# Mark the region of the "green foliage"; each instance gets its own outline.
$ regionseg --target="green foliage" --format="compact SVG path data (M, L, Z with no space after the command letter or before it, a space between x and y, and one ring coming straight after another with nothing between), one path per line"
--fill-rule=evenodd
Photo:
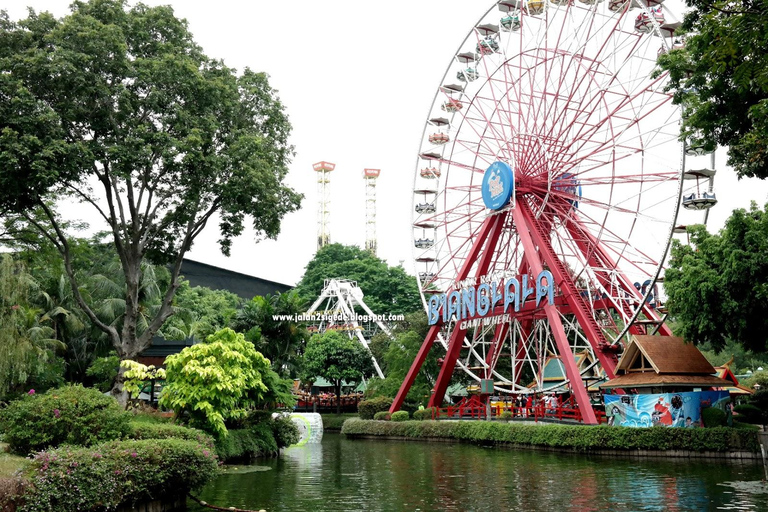
M373 419L379 421L389 421L393 418L392 417L388 411L378 411L380 412L376 412L373 416Z
M153 499L187 495L190 490L199 489L216 475L218 464L215 453L197 442L177 439L137 440L115 441L87 448L65 448L36 454L31 463L31 469L28 475L32 483L25 497L25 504L19 508L19 512L76 512L90 510L114 509L120 504Z
M356 381L373 373L373 365L370 352L356 340L349 339L349 337L336 331L327 331L322 334L315 334L308 342L304 356L303 371L304 375L302 381L313 381L318 377L322 377L335 384L335 392L337 396L341 395L341 380ZM337 412L340 412L340 405L337 401Z
M214 442L213 438L201 430L185 427L181 425L169 424L138 422L134 420L130 422L130 432L127 437L138 440L155 439L178 439L190 441L194 441L210 449L214 449Z
M751 1L741 0L687 0L687 5L692 8L685 16L681 31L685 33L685 47L660 56L659 63L662 69L669 71L670 81L669 89L674 92L674 102L683 106L682 134L694 144L713 149L717 145L728 147L728 163L741 176L768 177L768 147L765 143L768 132L768 76L764 71L768 66L768 54L765 49L768 38L764 29L768 21L768 6L764 0Z
M738 421L751 424L763 424L764 422L763 411L754 405L748 404L742 404L734 407L734 413L738 414Z
M110 390L118 373L118 369L120 365L120 361L116 354L104 357L96 358L91 364L86 371L87 376L92 378L94 382L94 386L101 392L106 392Z
M366 396L371 397L380 396L395 397L422 345L426 335L427 327L425 312L411 313L394 331L395 339L390 341L381 360L385 369L385 379L371 379L366 390ZM426 405L440 369L438 360L445 355L445 349L438 343L434 343L431 348L405 399L407 403Z
M436 412L437 408L433 407L434 408L429 408L419 409L413 412L412 417L415 420L421 421L426 420L431 420L433 416L433 412Z
M42 311L30 304L31 296L39 287L22 263L14 261L9 254L2 254L0 258L0 397L4 396L8 391L21 388L35 376L46 371L46 367L53 359L52 349L61 349L63 345L54 338L54 330L40 323Z
M258 457L278 455L280 449L289 446L298 442L300 437L298 429L288 417L282 416L274 419L270 417L241 429L232 429L227 436L216 439L216 450L222 461L229 462L251 460Z
M44 394L29 395L17 401L12 402L7 408L0 410L0 431L4 432L4 438L14 452L25 455L45 448L68 444L87 446L100 442L124 437L130 432L129 415L123 411L115 399L104 395L97 390L75 385L50 390Z
M750 375L750 377L740 382L740 384L752 389L755 385L759 386L761 391L768 390L768 370L764 370L760 371L756 371Z
M388 411L391 406L393 400L388 397L377 397L369 400L363 400L358 403L358 414L361 419L369 420L374 418L375 413L382 411Z
M391 418L390 416L391 421L396 422L408 421L409 419L409 413L406 411L400 410L402 411L397 411L391 414Z
M166 379L166 374L165 370L161 368L157 369L152 365L148 366L131 360L124 360L120 362L120 367L125 370L123 374L124 382L123 381L124 388L132 399L137 399L144 386L144 383L149 381Z
M146 347L172 313L172 301L177 287L181 260L212 217L218 218L221 252L229 254L233 237L242 234L249 220L256 238L276 238L284 215L297 209L302 196L283 184L294 149L288 142L291 127L282 104L265 74L246 69L238 73L218 59L208 57L194 41L185 21L177 18L169 6L152 7L139 3L132 7L122 0L73 1L70 15L60 19L30 11L27 19L13 23L4 12L0 17L0 135L0 209L14 216L13 233L36 232L50 239L67 262L64 268L74 298L92 323L105 334L121 359L132 359ZM123 276L121 325L105 322L80 289L81 278L70 264L74 253L66 221L56 212L56 200L74 197L106 224ZM143 303L142 278L147 262L174 265L156 308L145 308ZM120 373L115 391L122 391Z
M543 425L527 425L516 423L477 421L421 421L387 422L350 419L344 423L342 433L349 437L360 436L379 436L424 439L450 439L484 445L518 445L555 447L583 452L595 450L678 450L727 452L735 450L760 453L757 431L724 427L691 429L662 427L640 428L597 426Z
M768 386L762 387L751 396L749 398L749 404L754 406L758 408L762 413L767 420L768 418Z
M765 332L768 332L768 228L768 210L758 208L753 203L749 211L736 209L718 235L709 234L703 225L689 226L690 246L673 240L672 253L664 284L668 297L669 314L676 319L680 336L697 343L708 342L717 351L721 350L728 339L738 341L745 349L763 353L767 348Z
M190 425L207 431L219 438L227 434L226 421L245 418L249 409L255 407L268 391L262 376L271 369L269 361L256 351L252 343L246 341L242 335L227 328L219 331L209 337L206 342L187 347L178 354L169 356L166 360L166 384L159 402L161 406L174 410L178 418L188 415Z
M174 309L175 313L162 328L162 333L166 339L186 339L191 338L201 341L218 330L229 326L243 301L235 294L225 290L215 290L200 286L191 287L187 281L182 281L174 299Z
M291 320L276 320L280 315L293 317L298 314L304 313L307 309L305 301L301 299L296 291L290 291L286 293L278 293L274 295L258 296L245 303L231 321L231 326L235 331L244 333L247 340L252 342L262 354L272 362L273 369L282 375L297 376L301 363L301 355L304 349L305 340L309 337L305 325Z
M513 416L511 411L503 411L500 416L500 419L503 421L507 421L511 420Z
M357 413L343 413L341 414L321 414L322 419L323 423L323 427L324 431L340 431L344 422L348 419L353 418L357 418L359 417Z
M302 299L310 303L318 297L323 288L324 280L330 276L357 281L364 294L365 303L375 314L405 314L422 310L417 283L414 277L406 273L402 266L390 267L386 263L369 252L354 246L346 246L339 244L329 244L318 250L314 257L308 264L304 274L296 289Z
M725 411L715 407L709 407L702 409L701 414L702 422L705 427L709 428L726 426L727 422L727 415Z

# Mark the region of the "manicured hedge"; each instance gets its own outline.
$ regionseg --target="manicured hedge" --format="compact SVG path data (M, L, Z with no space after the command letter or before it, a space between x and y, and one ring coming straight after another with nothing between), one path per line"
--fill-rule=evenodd
M484 445L504 444L555 447L585 452L602 449L617 450L677 450L725 452L730 451L760 452L756 431L722 427L689 429L660 427L646 428L611 427L607 426L527 425L482 421L418 421L392 422L370 421L350 419L343 426L342 433L348 436L385 436L415 438L433 438L452 439Z
M409 412L405 411L400 410L402 411L397 411L391 414L391 418L390 416L391 421L396 422L401 422L408 421L409 419Z
M176 496L183 496L191 490L198 489L210 481L217 471L218 463L215 452L196 442L178 439L136 440L114 441L85 448L66 447L36 454L31 462L28 478L31 484L24 496L24 503L18 508L18 512L92 512L115 509L119 504Z
M391 414L387 411L380 411L375 413L373 419L379 421L390 421L391 419Z
M216 439L215 444L216 452L223 461L239 461L250 460L262 456L278 455L280 449L289 446L298 442L300 437L298 430L290 418L281 416L273 419L268 419L241 429L230 429L226 436Z

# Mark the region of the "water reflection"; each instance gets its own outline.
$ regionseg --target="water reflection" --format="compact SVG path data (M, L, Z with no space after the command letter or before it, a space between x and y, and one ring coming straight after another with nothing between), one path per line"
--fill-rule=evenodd
M271 471L223 475L203 491L201 498L219 506L272 511L489 511L514 510L537 511L663 511L716 510L768 510L768 489L761 481L761 466L697 460L672 461L617 459L539 452L481 448L473 446L441 443L415 443L364 440L350 441L337 434L326 433L321 445L307 445L287 450L279 459L259 461L259 465L272 467ZM203 508L190 503L190 512L203 512Z

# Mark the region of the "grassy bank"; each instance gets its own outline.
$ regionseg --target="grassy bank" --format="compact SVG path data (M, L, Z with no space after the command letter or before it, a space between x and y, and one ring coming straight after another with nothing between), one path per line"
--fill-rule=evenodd
M27 461L26 458L16 455L7 452L8 444L0 442L0 479L12 477L16 471L22 468Z
M447 439L483 445L498 445L544 447L582 452L597 452L605 450L631 451L644 450L679 450L691 452L746 452L755 453L760 451L757 431L723 427L690 429L657 427L651 428L635 428L600 426L542 425L524 425L509 423L478 421L414 421L396 422L352 419L344 423L342 433L350 437L376 436L415 439Z

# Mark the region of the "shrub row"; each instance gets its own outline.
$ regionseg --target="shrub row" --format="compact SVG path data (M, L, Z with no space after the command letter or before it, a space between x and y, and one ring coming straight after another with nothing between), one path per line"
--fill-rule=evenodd
M605 426L527 425L482 421L421 421L387 422L350 419L343 426L342 433L348 436L385 436L415 438L433 438L452 439L484 445L506 444L555 447L585 452L602 449L623 450L677 450L726 452L731 451L760 452L757 431L723 427L690 429L658 427L648 428L637 428Z
M139 421L130 421L131 430L129 437L139 440L154 439L179 439L191 441L195 441L205 446L209 449L214 449L214 439L208 434L200 430L168 423L147 423Z
M387 397L380 396L372 399L360 401L358 404L358 413L361 419L368 420L373 419L376 412L388 411L392 403L392 399Z
M112 509L121 504L174 496L182 496L191 490L200 488L216 474L218 463L215 453L211 450L195 441L176 439L149 439L139 440L113 441L85 448L66 447L36 454L31 462L28 478L31 484L24 496L24 502L18 508L19 512L81 512Z

